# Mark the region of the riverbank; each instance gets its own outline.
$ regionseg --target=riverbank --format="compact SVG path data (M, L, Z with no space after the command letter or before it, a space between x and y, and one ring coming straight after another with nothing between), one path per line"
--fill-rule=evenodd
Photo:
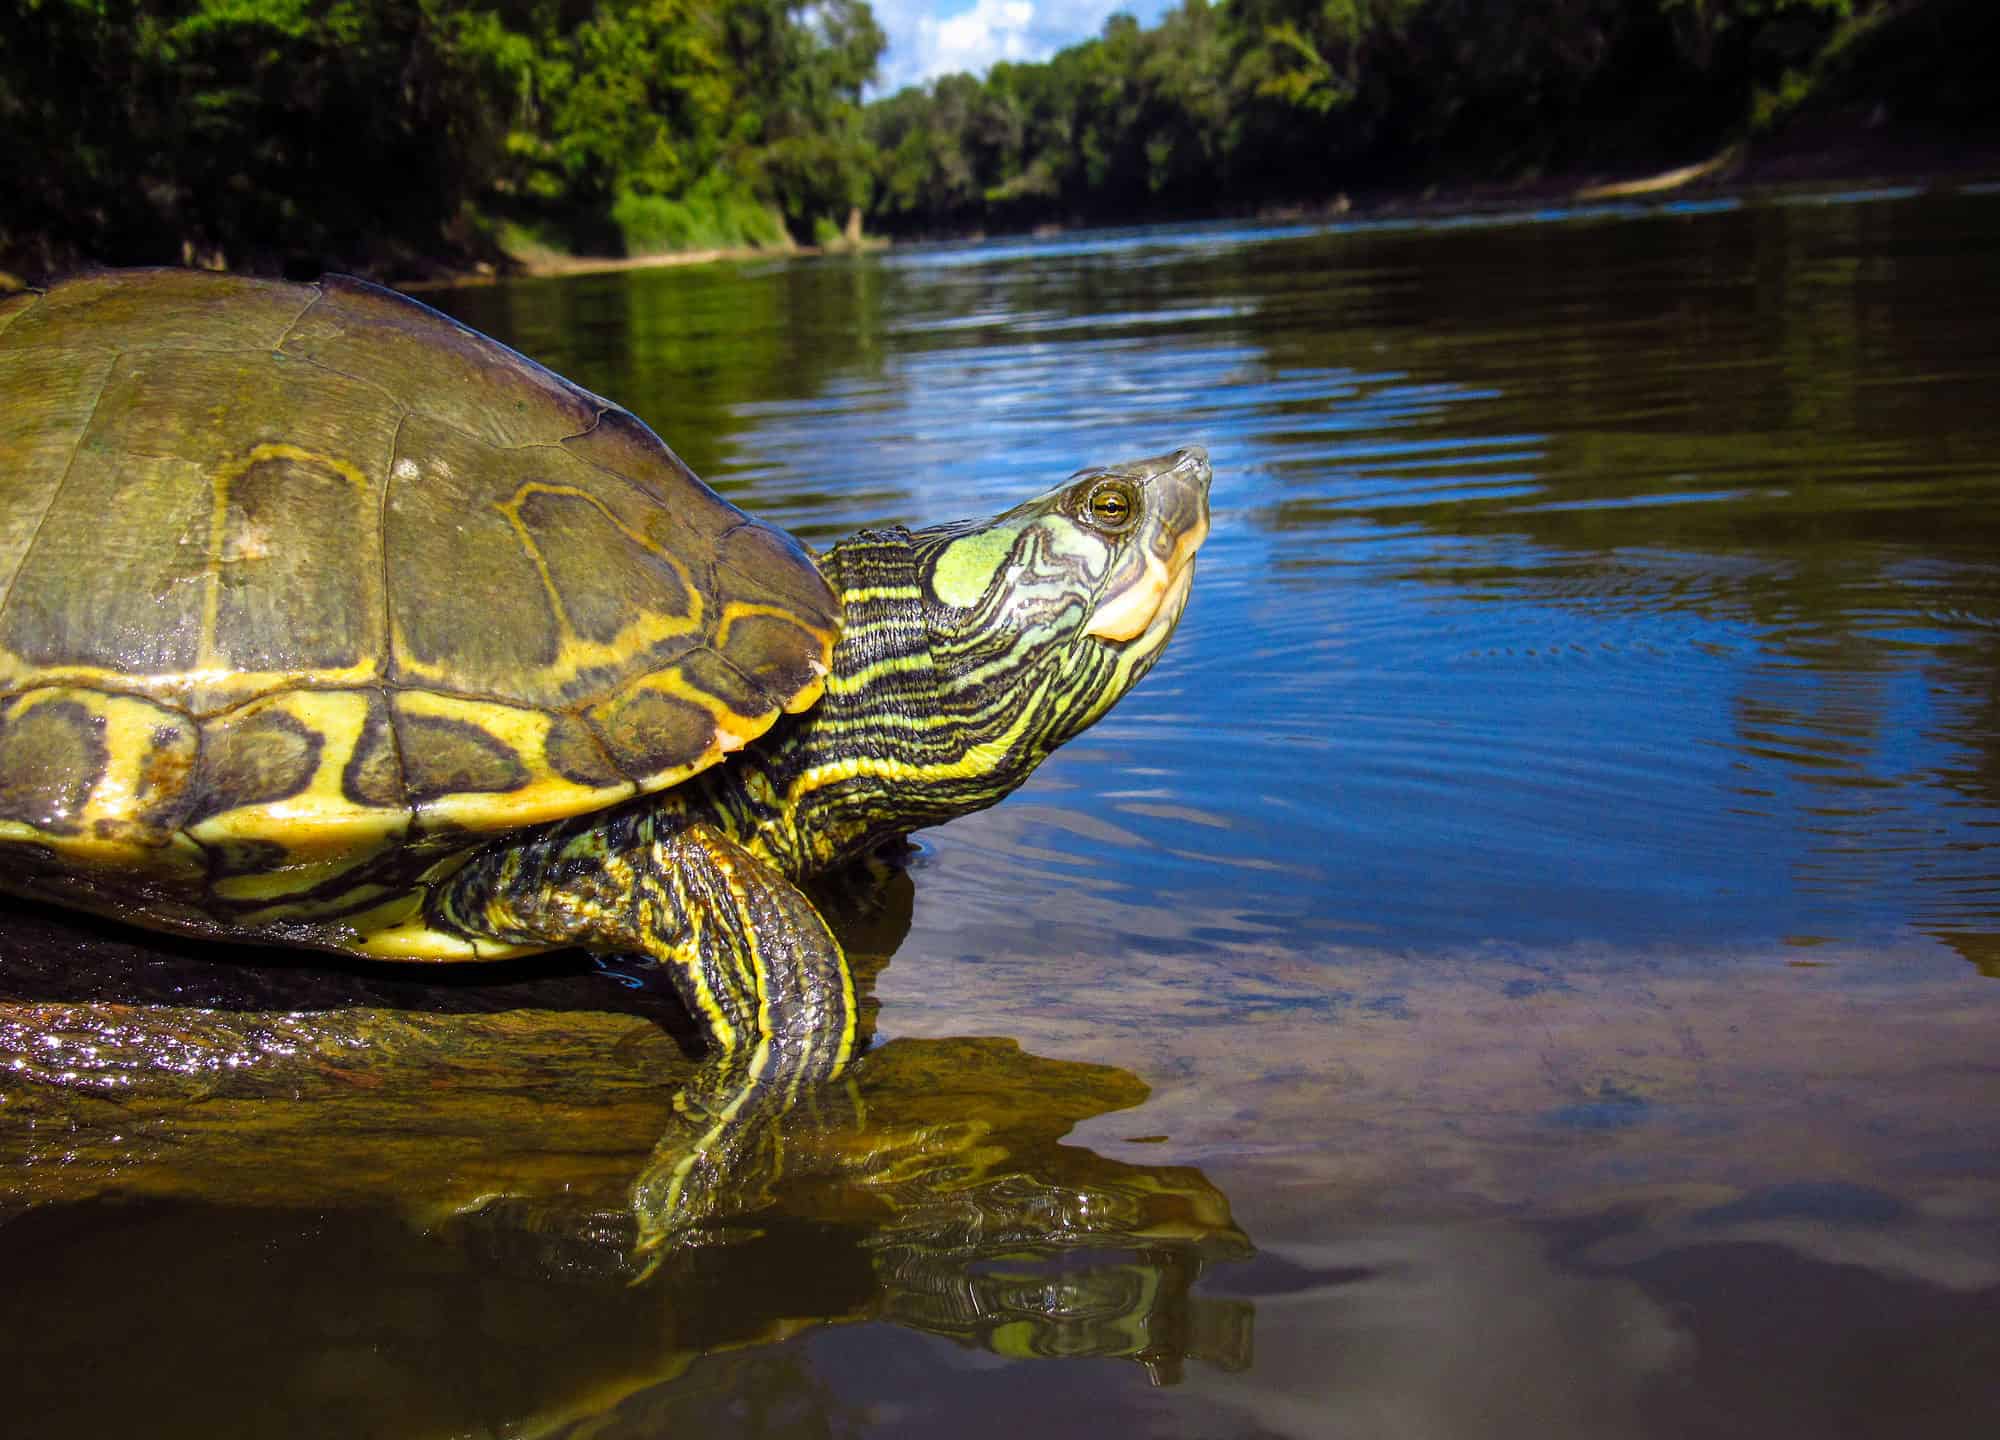
M821 253L816 246L714 248L627 256L581 256L548 251L509 256L505 267L484 262L467 271L444 271L413 279L396 279L392 282L400 291L422 291L497 283L509 279L549 278L760 259L787 259Z
M1696 162L1656 172L1597 172L1342 193L1318 202L1263 208L1243 218L1272 223L1337 223L1344 219L1446 217L1630 200L1662 200L1672 197L1759 199L1885 186L1950 189L2000 179L2000 146L1823 132L1819 134L1737 144ZM540 250L513 255L510 265L398 282L399 288L415 290L491 283L512 278L544 278L730 262L801 258L890 248L899 241L871 235L854 244L687 250L634 256L587 256ZM922 242L976 241L997 236L974 232L920 237ZM1058 234L1080 226L1036 226L1034 234Z
M414 278L395 278L390 282L403 291L421 291L497 283L503 280L553 278L732 262L782 260L864 252L887 247L891 242L881 237L867 236L830 245L788 243L780 246L715 247L624 256L580 255L539 248L510 253L504 266L484 262L469 270L443 271Z
M2000 180L2000 143L1886 135L1850 124L1789 127L1782 135L1730 146L1714 155L1662 171L1531 175L1503 181L1469 181L1341 192L1321 201L1260 208L1239 218L1271 223L1331 223L1396 218L1436 218L1632 200L1647 201L1679 197L1762 199L1885 186L1947 189ZM429 261L419 267L351 267L407 291L428 291L501 282L724 263L794 259L882 250L900 242L892 237L869 235L827 246L792 243L776 246L691 249L634 255L580 255L538 246L503 252L491 261ZM54 277L31 271L21 276L0 268L0 294ZM1002 232L917 236L922 241L978 241ZM1035 226L1038 236L1089 226ZM1161 221L1228 218L1211 215L1166 217Z
M1321 203L1263 209L1257 217L1277 224L1392 216L1437 217L1630 200L1652 200L1679 197L1756 199L1850 191L1882 186L1948 189L2000 179L2000 143L1971 144L1925 138L1899 138L1823 128L1817 133L1733 144L1711 156L1662 171L1601 171L1343 194Z

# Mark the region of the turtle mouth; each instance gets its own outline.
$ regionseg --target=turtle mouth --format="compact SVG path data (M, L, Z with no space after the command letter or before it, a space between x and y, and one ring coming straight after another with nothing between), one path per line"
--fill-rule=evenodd
M1194 556L1190 553L1186 560L1174 571L1151 623L1143 634L1150 635L1157 633L1162 643L1178 622L1190 592L1195 568Z
M1208 522L1205 515L1181 537L1166 560L1148 553L1141 576L1097 608L1085 630L1090 635L1107 643L1124 644L1159 630L1163 616L1168 630L1178 618L1191 587L1196 553L1208 534Z

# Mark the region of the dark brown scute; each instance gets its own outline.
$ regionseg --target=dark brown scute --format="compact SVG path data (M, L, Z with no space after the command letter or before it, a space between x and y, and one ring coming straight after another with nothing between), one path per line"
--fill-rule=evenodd
M54 835L79 834L85 809L109 762L102 721L76 700L50 700L24 707L17 707L0 722L0 819L23 822Z
M398 710L395 723L410 798L418 803L450 794L511 792L527 784L531 776L519 757L496 736L472 723L441 717L412 714Z
M552 725L545 744L545 756L551 769L560 776L575 783L595 787L607 787L619 784L627 778L608 757L585 721L575 715L560 715Z
M680 672L685 680L703 692L714 697L736 715L752 717L766 713L776 707L779 699L734 665L712 651L704 649L687 656L681 663Z
M766 708L780 704L810 684L815 673L808 662L800 657L812 655L812 635L788 615L750 614L736 617L730 624L720 653L735 673L752 681Z
M551 672L563 638L542 576L501 508L527 477L548 474L545 457L560 462L560 451L504 452L435 420L412 416L398 444L384 522L397 681L544 705L561 698Z
M276 706L267 705L205 728L201 768L189 823L193 824L223 811L285 799L305 791L317 773L324 745L324 736Z
M590 715L613 757L628 775L638 778L692 763L707 750L715 738L713 714L699 705L643 687L623 697L596 707Z
M777 696L788 697L814 685L821 676L811 662L825 659L810 642L813 635L838 636L841 605L805 547L788 533L754 522L728 532L717 547L717 587L742 604L770 606L798 623L786 644L782 631L752 626L739 642L733 633L722 648L739 668L756 677Z
M234 670L281 672L349 668L373 661L380 652L383 606L378 531L380 472L365 487L319 458L276 456L253 461L227 485L219 558L215 655Z
M694 602L680 573L656 551L641 544L619 526L598 498L586 493L541 490L525 495L518 511L554 587L572 632L582 640L604 644L613 643L626 628L650 613L691 616Z
M161 838L186 824L195 798L195 782L199 756L198 728L187 718L173 716L154 727L142 762L134 798L139 824Z

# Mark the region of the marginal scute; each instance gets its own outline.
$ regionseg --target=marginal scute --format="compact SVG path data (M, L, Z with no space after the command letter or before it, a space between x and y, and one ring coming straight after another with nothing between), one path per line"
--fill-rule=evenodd
M530 774L515 751L490 732L473 723L458 719L419 714L402 716L400 730L410 794L418 803L445 795L470 792L507 792L524 788Z
M36 703L15 703L0 720L0 820L19 821L51 835L74 835L82 832L89 799L104 777L109 757L103 736L103 720L77 699L51 699Z
M199 778L190 823L195 825L221 812L291 798L309 789L319 769L327 738L277 703L248 706L245 712L206 726Z
M554 719L544 745L544 752L550 768L557 774L580 785L603 787L617 785L627 779L611 761L585 721L576 715L561 715Z
M398 783L380 795L356 796L347 781L357 755L371 744L371 722L379 731L384 705L374 690L295 690L252 702L206 721L202 726L201 811L186 824L191 837L209 849L251 841L281 841L290 867L315 867L333 859L352 865L399 843L411 820Z
M48 837L64 855L86 863L117 864L141 860L167 847L188 811L197 743L194 727L186 718L142 698L58 685L15 696L0 712L0 821L24 825Z
M729 599L749 605L765 605L794 614L805 632L821 639L828 655L840 625L840 602L805 547L791 535L755 520L728 532L717 549L718 587Z
M648 677L591 710L590 719L620 769L650 791L719 757L714 711L688 694L672 671Z
M791 610L733 604L727 608L718 635L719 653L736 672L753 681L761 693L790 712L802 709L819 695L826 662L814 668L815 651L825 635L800 624Z
M391 708L407 786L423 832L434 835L452 826L471 834L529 825L601 808L633 793L633 786L622 774L602 778L586 770L582 779L564 774L550 762L551 736L565 720L546 711L420 690L393 693ZM564 752L564 742L555 741L555 751Z
M702 696L713 697L716 720L738 743L761 733L777 718L780 696L762 686L736 666L713 651L705 649L691 653L677 668L681 681Z
M184 824L194 805L193 778L198 760L198 738L194 724L177 716L155 725L147 741L134 799L142 826L162 834L174 832Z

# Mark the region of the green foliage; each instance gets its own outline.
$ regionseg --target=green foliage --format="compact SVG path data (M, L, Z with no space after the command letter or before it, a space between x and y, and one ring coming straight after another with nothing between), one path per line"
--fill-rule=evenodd
M1320 115L1349 98L1352 92L1294 21L1285 20L1264 28L1265 50L1275 61L1255 82L1254 94ZM1288 52L1288 58L1276 59Z
M739 186L730 186L717 173L676 198L627 191L616 196L610 214L622 242L622 252L629 255L663 254L677 251L755 248L783 245L787 239L784 225L772 207Z
M0 0L12 7L0 44L0 265L34 272L78 261L223 263L269 269L396 268L510 251L730 248L840 235L856 210L879 232L965 231L1075 220L1122 222L1326 199L1342 191L1602 167L1682 164L1814 107L1913 118L1948 132L1993 126L1999 104L1989 71L1999 7L1986 0L1232 0L1184 0L1150 29L1116 14L1097 37L1036 64L1006 64L865 102L885 38L866 0Z
M983 81L955 75L875 102L866 129L879 157L870 224L888 232L967 230L1071 220L1124 221L1325 200L1353 187L1395 188L1603 167L1666 167L1708 157L1762 120L1801 107L1828 81L1823 58L1877 20L1911 41L1896 53L1953 78L1951 103L1939 107L1911 64L1894 80L1897 113L1993 116L2000 107L1990 76L1992 0L1397 0L1186 0L1149 30L1115 16L1099 36L1037 65L997 65Z
M785 240L781 214L806 235L821 215L839 221L868 197L875 162L861 131L861 89L871 81L884 39L865 0L14 0L11 22L0 26L0 253L33 270L86 257L107 262L203 261L308 271L327 264L382 268L490 249L500 237L532 234L565 247L775 244Z

